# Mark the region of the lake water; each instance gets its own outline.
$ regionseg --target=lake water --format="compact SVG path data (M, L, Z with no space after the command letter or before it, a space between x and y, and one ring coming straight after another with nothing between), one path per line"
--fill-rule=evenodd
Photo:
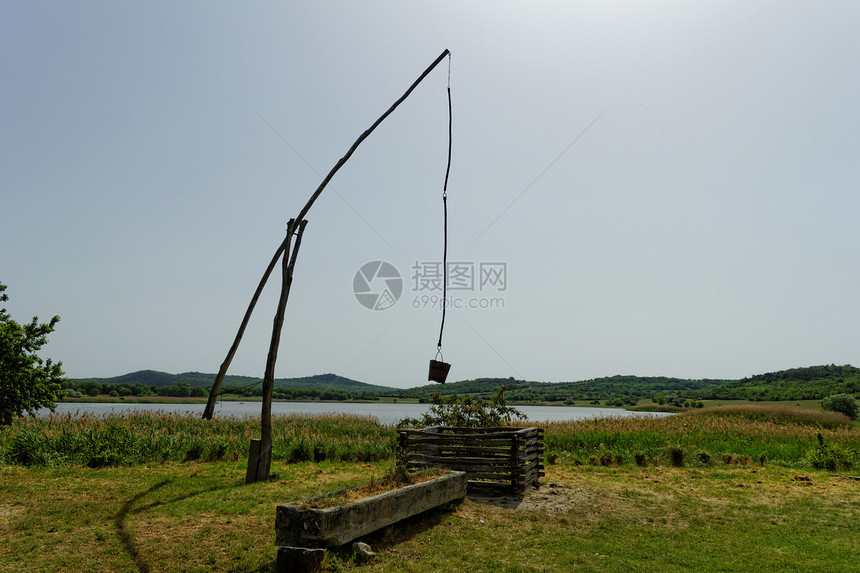
M417 418L428 411L430 404L366 403L272 402L272 414L310 414L345 413L376 417L381 424L392 425L406 417ZM633 412L621 409L593 407L559 406L515 406L519 411L526 415L530 422L563 421L605 417L659 416L672 415L664 413ZM109 414L136 411L158 411L196 415L202 415L205 404L139 404L107 403L59 403L55 413L79 415L86 414L100 416ZM256 417L261 415L261 402L250 402L225 401L216 405L215 417ZM48 415L50 411L42 408L38 415Z

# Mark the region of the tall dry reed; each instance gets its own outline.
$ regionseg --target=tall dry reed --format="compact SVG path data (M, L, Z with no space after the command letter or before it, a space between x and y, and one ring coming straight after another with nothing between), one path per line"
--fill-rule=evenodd
M788 407L773 408L769 407L744 406L706 409L665 417L613 417L565 422L555 422L545 425L545 447L547 452L567 457L582 463L602 459L650 463L670 463L669 458L676 458L678 448L689 454L689 459L703 463L722 461L729 463L771 462L790 466L804 464L805 457L819 445L818 434L827 442L852 450L860 450L860 431L843 416Z
M13 425L0 429L0 461L28 465L81 464L96 467L107 465L147 463L164 460L236 460L247 456L250 440L259 437L259 419L230 417L204 421L195 415L159 412L137 412L99 416L70 414L18 419ZM302 415L273 416L273 459L285 461L374 461L389 458L392 454L396 440L394 430L380 425L375 418L343 414L318 416Z

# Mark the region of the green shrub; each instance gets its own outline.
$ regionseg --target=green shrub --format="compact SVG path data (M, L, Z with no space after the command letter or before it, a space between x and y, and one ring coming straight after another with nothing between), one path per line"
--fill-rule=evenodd
M19 433L14 440L8 456L11 462L17 464L25 466L47 466L56 464L62 459L46 442L44 436L39 436L32 432L26 430Z
M599 465L606 467L619 465L623 463L623 456L617 452L607 449L602 443L597 456L597 461Z
M677 445L671 445L666 448L666 453L668 458L671 465L675 467L683 467L685 462L685 452L683 448Z
M813 468L831 471L836 471L837 469L850 470L857 460L857 453L835 444L826 444L822 436L819 432L818 437L818 446L807 453L806 460Z
M199 443L196 443L187 449L184 457L184 461L190 461L199 460L203 455L204 450L203 445Z
M727 465L733 465L742 466L751 465L753 461L751 457L746 455L739 454L733 453L723 453L722 458L723 462Z
M397 423L398 428L407 427L449 426L456 427L496 427L508 425L515 420L525 420L526 416L515 408L507 406L504 394L506 387L502 386L497 391L496 395L488 401L480 400L476 402L467 396L462 397L455 394L443 397L437 393L431 394L432 406L420 419L406 418Z
M825 398L820 401L822 409L843 414L851 420L856 420L858 416L858 406L854 397L849 394L837 394Z

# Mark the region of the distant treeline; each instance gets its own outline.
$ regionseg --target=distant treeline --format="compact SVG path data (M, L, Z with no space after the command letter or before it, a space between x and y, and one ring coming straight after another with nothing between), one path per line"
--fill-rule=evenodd
M151 370L142 370L109 378L81 379L73 379L72 382L97 382L104 385L131 385L160 387L165 386L174 386L180 382L195 387L211 388L217 375L197 372L190 372L174 374ZM293 378L280 378L274 380L275 387L335 390L361 393L366 391L382 394L396 389L387 387L368 384L330 373L310 376ZM222 383L224 387L235 387L254 386L261 383L261 378L227 374Z
M831 365L791 369L748 377L741 380L683 379L664 377L613 376L584 381L555 383L518 380L514 378L482 378L439 385L435 384L407 389L398 389L367 384L330 374L301 378L277 380L272 398L286 400L377 400L382 397L411 398L427 403L433 393L466 395L476 399L491 400L500 386L506 386L507 401L520 403L561 402L567 404L599 403L617 406L632 405L646 401L679 406L702 400L790 401L819 399L836 394L850 394L860 398L860 369L849 365L841 366ZM210 374L190 373L175 375L152 371L143 371L111 379L87 380L68 380L64 386L71 396L139 396L206 397L214 377ZM261 381L257 378L228 376L221 393L248 397L261 396Z
M634 405L644 400L650 400L657 403L681 406L690 403L694 391L726 384L726 380L690 380L662 377L617 376L586 380L588 381L554 383L519 380L512 378L483 378L443 385L428 386L400 391L401 396L426 400L433 391L442 395L455 394L465 394L477 399L490 400L500 386L506 386L506 399L511 402L539 403L544 402L562 402L569 405L574 404L599 403L614 406Z
M399 391L399 395L424 399L434 392L441 394L465 394L477 399L490 399L501 384L507 387L506 398L512 402L562 402L566 404L601 403L615 406L632 405L650 400L657 403L680 406L703 400L795 401L804 400L817 400L836 394L850 394L860 399L860 369L848 365L842 366L831 365L798 368L763 374L737 380L702 379L694 380L663 377L613 376L578 382L549 383L528 381L511 378L484 378L443 385L433 385Z
M847 365L842 366L830 365L791 369L758 375L727 383L721 386L700 390L692 395L700 399L739 399L757 401L782 401L815 400L837 394L850 394L860 399L860 369Z
M125 397L129 396L142 397L160 396L167 397L207 397L210 392L206 387L194 387L185 382L178 382L165 386L158 386L147 384L125 383L104 383L93 380L68 380L62 384L68 397L93 397L103 395L115 397Z
M317 390L306 388L274 388L273 393L273 399L302 401L305 400L322 400L335 401L358 400L379 400L380 396L375 393L365 391L363 392L352 392L339 390L323 389ZM226 387L222 390L224 394L235 395L249 397L257 397L262 396L262 389L260 385L251 388L245 387Z
M94 397L98 396L125 397L151 397L155 396L184 398L189 397L209 397L209 388L201 386L192 386L185 382L177 382L164 386L158 386L145 384L100 382L93 380L68 380L63 385L68 397ZM327 400L334 401L357 400L380 400L379 394L369 392L350 392L341 390L297 388L274 388L273 398L285 400ZM237 386L223 386L220 394L247 397L262 396L261 384Z

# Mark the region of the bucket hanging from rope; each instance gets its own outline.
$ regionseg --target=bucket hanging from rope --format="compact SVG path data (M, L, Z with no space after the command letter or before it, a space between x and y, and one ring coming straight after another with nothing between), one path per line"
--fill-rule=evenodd
M443 282L442 315L436 355L430 362L428 380L444 384L451 366L450 364L445 362L442 353L442 341L446 316L448 271L447 266L447 188L451 162L452 134L452 111L450 82L451 64L451 56L449 52L448 59L448 82L447 91L449 118L448 127L448 148L447 163L442 195L443 205L443 259L442 264Z

